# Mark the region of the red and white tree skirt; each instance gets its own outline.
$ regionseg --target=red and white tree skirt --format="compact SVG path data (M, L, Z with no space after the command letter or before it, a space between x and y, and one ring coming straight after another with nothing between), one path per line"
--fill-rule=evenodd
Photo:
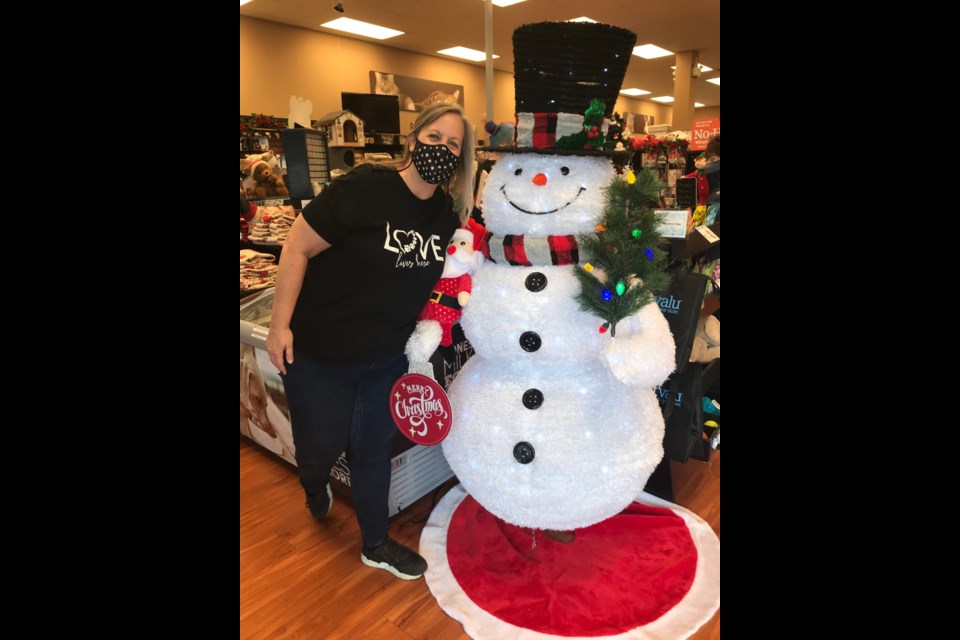
M419 550L430 566L424 577L443 611L461 623L469 636L486 640L526 640L608 638L639 640L679 640L688 637L713 616L719 605L720 563L719 540L706 522L688 510L645 493L620 514L595 525L577 530L575 542L563 545L538 532L508 524L488 513L458 484L439 502L422 533Z

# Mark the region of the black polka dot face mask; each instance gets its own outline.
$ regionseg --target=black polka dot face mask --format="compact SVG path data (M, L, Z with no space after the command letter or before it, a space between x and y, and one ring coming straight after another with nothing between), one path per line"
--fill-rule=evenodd
M414 166L424 182L435 185L447 181L455 172L459 159L445 144L428 145L417 140L415 147L411 155Z

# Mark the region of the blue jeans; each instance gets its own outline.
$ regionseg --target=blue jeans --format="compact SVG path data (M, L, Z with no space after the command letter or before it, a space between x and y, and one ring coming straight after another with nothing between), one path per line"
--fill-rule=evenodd
M294 363L286 365L288 374L282 376L289 407L297 462L301 484L308 494L324 493L333 466L342 452L346 451L349 465L352 495L364 545L374 547L386 539L388 529L392 442L398 431L389 411L389 393L394 382L407 371L408 363L405 355L370 364L354 365L324 365L300 353L295 353Z

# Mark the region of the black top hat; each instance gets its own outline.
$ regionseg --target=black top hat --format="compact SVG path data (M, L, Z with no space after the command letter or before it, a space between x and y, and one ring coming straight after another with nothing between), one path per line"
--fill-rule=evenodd
M608 24L577 22L544 22L524 25L515 30L513 36L516 119L514 147L480 147L487 150L573 155L630 155L630 150L614 151L614 142L605 139L608 120L613 111L636 40L636 33Z

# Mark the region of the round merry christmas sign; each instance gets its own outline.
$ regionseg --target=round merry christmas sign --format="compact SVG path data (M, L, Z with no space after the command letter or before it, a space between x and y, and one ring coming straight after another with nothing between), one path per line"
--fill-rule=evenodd
M452 425L452 412L450 402L443 388L433 379L420 374L408 373L399 378L392 388L389 401L392 418L400 431L409 439L415 443L427 446L438 444L447 436Z

